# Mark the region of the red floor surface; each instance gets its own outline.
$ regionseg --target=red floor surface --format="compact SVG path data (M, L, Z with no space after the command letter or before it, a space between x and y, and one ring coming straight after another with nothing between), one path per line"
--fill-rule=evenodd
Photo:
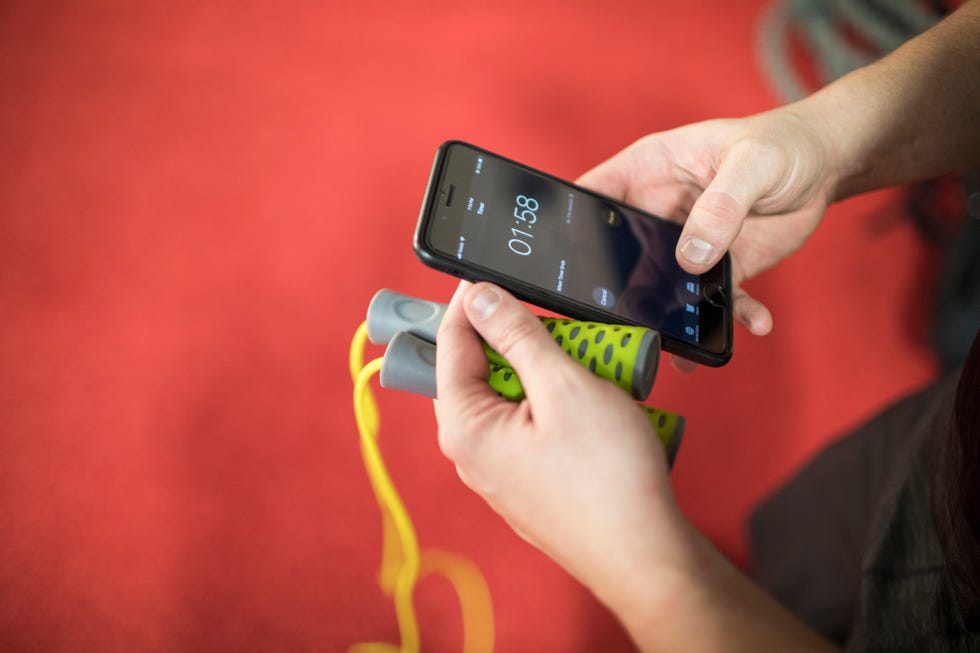
M441 141L460 137L568 178L575 176L645 133L708 117L745 114L775 105L752 54L760 2L478 3L127 3L93 2L6 2L0 10L0 648L6 651L340 651L361 640L398 641L392 606L375 582L380 556L380 519L359 459L346 366L347 343L374 292L383 286L434 299L447 299L454 283L416 262L410 241L432 155ZM664 369L650 402L689 416L689 427L674 476L678 496L691 519L734 558L746 561L742 522L754 503L819 447L893 397L931 377L934 363L920 343L932 264L902 215L899 196L887 192L836 206L806 249L750 286L774 310L776 330L760 341L738 331L732 364L686 376ZM632 646L613 618L561 570L523 543L458 478L438 452L430 402L413 396L381 391L383 450L425 545L466 553L485 571L495 603L498 651L630 651ZM430 580L416 592L424 651L459 651L462 631L454 596L445 581Z

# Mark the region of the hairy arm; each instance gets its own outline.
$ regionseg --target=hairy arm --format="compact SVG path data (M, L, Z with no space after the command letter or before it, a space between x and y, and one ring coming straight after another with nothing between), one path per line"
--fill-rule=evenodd
M819 129L829 146L833 175L829 199L833 201L869 190L923 179L980 165L980 0L972 0L928 32L910 41L880 61L855 71L811 96L787 108Z

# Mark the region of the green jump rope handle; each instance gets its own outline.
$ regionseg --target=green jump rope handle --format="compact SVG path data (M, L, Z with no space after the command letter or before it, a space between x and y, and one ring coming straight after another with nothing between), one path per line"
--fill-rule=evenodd
M432 398L436 398L436 377L435 373L436 345L412 333L405 331L397 334L390 340L383 361L380 380L383 387L411 392ZM665 449L670 465L674 461L684 432L685 420L683 416L656 408L640 405ZM517 375L508 365L490 361L488 383L500 396L512 401L521 401L525 396L524 389ZM494 354L495 360L503 360L499 355Z
M570 357L596 374L611 381L640 401L645 400L650 394L656 375L659 360L660 344L659 334L649 329L636 326L613 325L548 317L541 317L541 321L546 327L554 340ZM484 347L491 365L510 367L509 363L484 343Z
M667 455L668 463L672 465L678 451L685 427L685 418L675 413L656 408L638 404L639 408L643 410L665 449ZM510 367L496 363L491 363L488 383L498 394L510 401L521 401L525 396L524 389L517 375ZM497 354L496 359L503 360Z

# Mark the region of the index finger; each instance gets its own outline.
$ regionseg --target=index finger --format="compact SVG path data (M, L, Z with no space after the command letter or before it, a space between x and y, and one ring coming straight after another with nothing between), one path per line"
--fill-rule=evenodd
M621 201L625 199L629 188L630 175L629 166L624 159L624 150L594 167L579 177L575 182L578 185L593 191Z
M437 335L436 382L439 405L447 405L451 407L472 405L475 400L502 401L487 383L489 375L489 365L479 337L463 310L463 298L472 283L461 281L442 319Z

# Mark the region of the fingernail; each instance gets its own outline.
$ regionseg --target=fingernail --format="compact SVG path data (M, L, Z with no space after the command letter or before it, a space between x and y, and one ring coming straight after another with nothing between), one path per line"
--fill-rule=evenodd
M681 254L692 263L701 264L707 263L714 258L714 249L711 244L697 237L692 236L687 238L681 249Z
M484 288L473 298L470 304L471 309L479 319L486 319L492 315L500 304L500 296L492 289L488 288Z

